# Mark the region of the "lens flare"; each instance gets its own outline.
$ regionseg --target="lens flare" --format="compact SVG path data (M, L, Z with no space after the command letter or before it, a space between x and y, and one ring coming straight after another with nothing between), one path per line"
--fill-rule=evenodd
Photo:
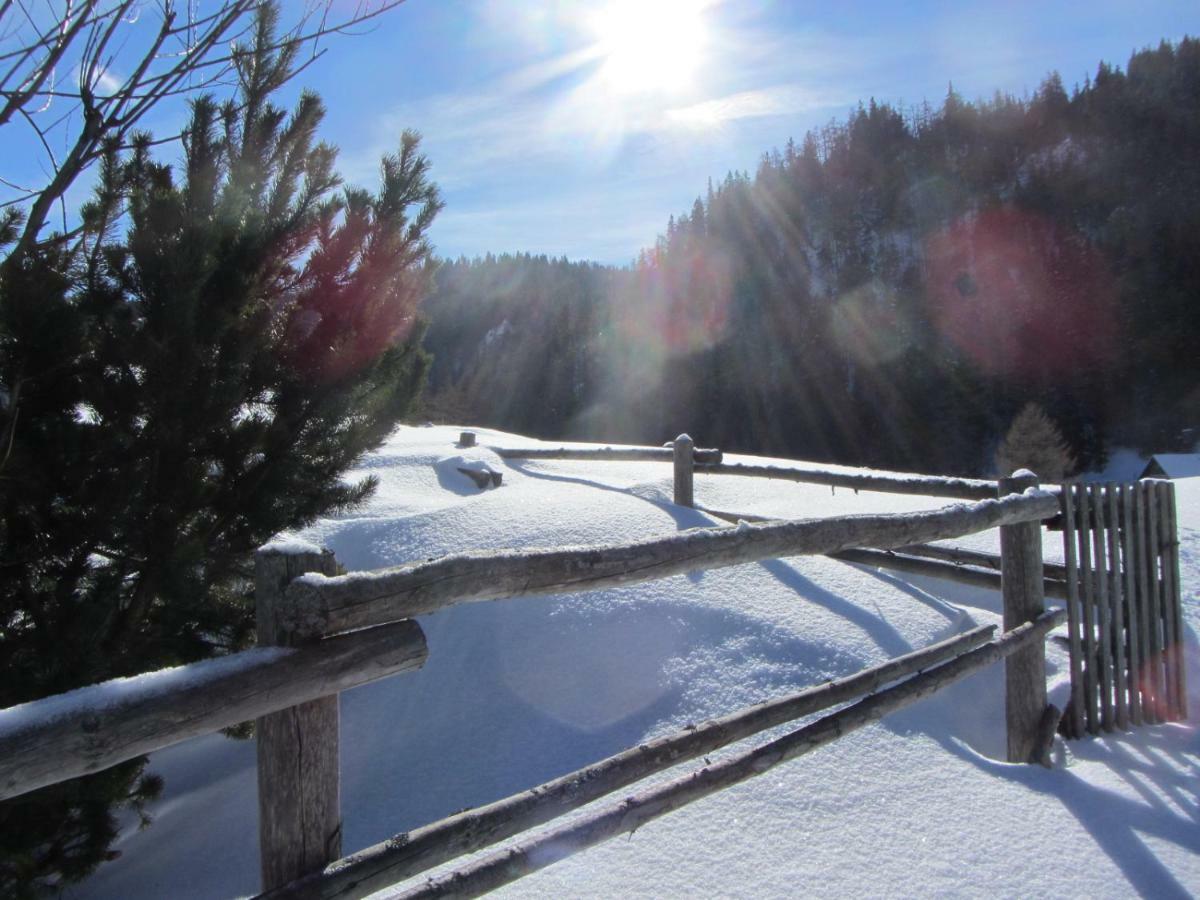
M832 333L842 351L860 365L874 367L893 361L902 355L911 344L911 330L898 309L896 296L878 279L866 283L839 298L831 312Z
M1106 364L1111 358L1116 332L1116 289L1103 256L1079 234L1042 216L1010 208L999 208L963 218L928 239L926 246L928 297L938 329L985 372L1042 384Z
M711 348L724 336L728 323L733 282L731 266L726 256L713 248L698 247L673 257L667 265L654 261L638 269L636 294L640 302L625 304L620 324L625 338L656 348L657 355L680 356Z

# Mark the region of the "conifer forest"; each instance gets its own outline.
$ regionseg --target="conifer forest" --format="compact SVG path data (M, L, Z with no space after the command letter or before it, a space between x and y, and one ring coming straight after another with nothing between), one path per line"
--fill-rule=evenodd
M840 120L763 155L754 173L733 171L702 186L692 208L670 218L658 241L626 269L522 255L448 261L423 309L431 324L424 346L434 355L426 413L549 437L660 443L687 429L703 443L728 449L917 471L980 475L993 472L996 448L1015 415L1030 401L1039 404L1062 431L1078 466L1095 467L1114 443L1155 451L1191 448L1200 424L1200 152L1200 117L1200 41L1187 39L1135 53L1124 68L1103 62L1086 82L1068 89L1055 73L1031 96L968 100L950 88L941 104L901 109L869 100Z

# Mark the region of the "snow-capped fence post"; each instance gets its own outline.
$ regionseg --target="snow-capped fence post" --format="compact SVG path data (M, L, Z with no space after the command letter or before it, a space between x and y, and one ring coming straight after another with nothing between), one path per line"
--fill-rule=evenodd
M690 507L694 507L694 492L693 488L694 470L694 443L688 434L680 434L673 443L674 463L674 502L678 505Z
M1040 725L1046 708L1045 642L1035 641L1008 657L1005 662L1007 757L1010 762L1032 762L1038 750ZM1001 527L1001 584L1004 630L1010 631L1027 622L1032 622L1044 613L1043 562L1040 521L1030 521ZM999 480L998 493L1000 497L1020 493L1040 485L1037 476L1027 470L1018 470L1013 476Z
M341 855L338 694L334 694L273 713L256 720L261 866L263 890L270 890L318 869ZM307 571L336 576L338 567L332 552L309 548L286 548L267 546L256 553L256 624L259 645L292 646L314 636L287 631L279 615L287 584Z

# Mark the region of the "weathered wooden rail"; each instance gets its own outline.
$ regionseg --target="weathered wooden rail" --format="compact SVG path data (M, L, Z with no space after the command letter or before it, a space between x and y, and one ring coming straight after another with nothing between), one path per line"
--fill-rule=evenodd
M827 553L832 558L874 567L937 578L980 588L999 591L1002 583L1001 556L958 548L926 544L917 544L885 551L857 548ZM1044 596L1065 600L1068 595L1064 566L1044 562ZM701 507L702 511L717 518L734 523L779 521L770 517L732 513Z
M1073 613L1043 610L1047 586L1079 582L1071 557L1061 573L1043 568L1039 523L1063 514L1059 493L1039 490L1032 475L997 483L885 473L839 473L805 467L741 466L722 463L720 451L696 450L686 434L670 447L500 451L507 458L672 461L677 502L692 507L694 472L786 478L857 489L936 494L977 501L912 513L742 523L615 545L463 554L365 573L337 575L332 553L264 548L257 558L259 649L219 660L100 686L0 712L0 799L79 775L251 718L257 719L262 884L271 896L358 897L544 823L645 777L801 717L845 703L853 704L764 745L739 751L699 771L635 795L624 802L413 889L421 896L472 896L561 858L565 846L581 849L800 755L1001 659L1006 659L1006 723L1010 761L1045 761L1058 714L1045 700L1045 634ZM903 564L972 570L974 583L1000 588L1004 601L1004 635L980 628L844 678L740 711L690 730L643 744L529 791L415 830L341 860L338 773L338 691L422 665L428 651L415 617L465 602L586 591L764 559L826 553L860 561L904 559ZM1000 527L1000 557L932 547L929 542ZM1180 684L1178 667L1163 670L1165 698ZM1182 633L1160 613L1162 645ZM1163 562L1159 581L1171 581ZM459 444L475 443L467 431Z
M694 529L670 536L616 545L455 554L431 561L333 577L307 574L290 583L283 615L294 630L312 634L346 630L428 613L464 602L563 593L638 583L701 569L712 569L783 556L828 554L855 547L890 548L954 537L1055 515L1060 501L1054 495L1037 492L911 513L862 515Z
M0 800L103 769L177 743L385 677L419 668L427 656L425 640L418 623L405 621L355 633L330 637L296 649L262 648L135 678L121 679L0 711Z
M332 898L363 896L463 855L487 847L560 816L640 780L767 730L871 693L886 685L946 662L993 639L995 626L979 627L848 676L760 704L639 745L551 781L480 808L468 810L371 846L280 890L269 892L267 897Z
M839 711L757 747L742 750L701 769L643 791L564 826L556 828L475 861L458 870L417 884L395 896L399 898L475 897L548 866L582 850L623 833L631 833L648 822L709 795L765 773L783 763L799 757L931 695L1000 660L1042 648L1046 633L1065 619L1064 611L1053 611L1024 624L993 641L891 687L876 692Z
M666 448L629 446L592 448L586 447L490 448L504 459L615 461L673 461L675 466L675 502L681 505L692 506L685 494L695 472L717 475L736 475L810 483L851 489L977 500L993 498L997 492L997 481L870 470L849 471L798 461L786 466L746 463L726 463L719 449L697 449L689 435L682 434Z
M653 461L672 462L677 456L673 447L611 447L589 448L563 447L541 448L492 448L501 458L531 460L582 460L603 462L608 461ZM696 463L720 463L723 457L722 450L693 448L693 458Z

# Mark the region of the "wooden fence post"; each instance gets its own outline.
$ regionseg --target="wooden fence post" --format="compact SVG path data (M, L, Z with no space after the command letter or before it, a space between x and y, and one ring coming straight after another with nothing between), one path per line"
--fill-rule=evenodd
M1036 641L1007 657L1005 665L1006 697L1007 759L1011 762L1031 762L1039 750L1039 726L1046 707L1045 641ZM1036 521L1000 527L1002 567L1003 624L1006 633L1044 613L1043 561L1040 523ZM1037 476L1026 470L1019 470L1010 477L999 480L998 492L1001 497L1039 486Z
M257 719L256 727L262 885L265 892L318 869L341 856L338 694L300 704ZM311 636L284 632L276 616L288 582L307 572L337 575L333 552L288 552L268 547L256 553L256 610L259 645L291 646Z
M675 439L673 447L674 453L674 502L678 505L690 507L694 506L693 480L694 476L694 441L686 434L681 434Z

